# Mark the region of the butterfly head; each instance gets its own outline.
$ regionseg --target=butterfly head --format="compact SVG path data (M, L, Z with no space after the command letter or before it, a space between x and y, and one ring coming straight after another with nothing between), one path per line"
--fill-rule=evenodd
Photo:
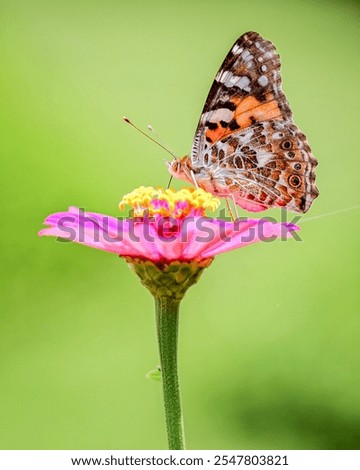
M191 169L191 165L190 160L188 156L183 157L174 159L172 162L166 162L170 173L173 177L187 182L194 183L190 173Z

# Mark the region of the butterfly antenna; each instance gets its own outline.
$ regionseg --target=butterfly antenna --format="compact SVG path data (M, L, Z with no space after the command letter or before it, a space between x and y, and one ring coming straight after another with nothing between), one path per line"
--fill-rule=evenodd
M315 216L302 219L301 223L305 223L306 222L311 221L325 217L331 216L351 211L358 209L360 209L360 205L356 205L358 206L354 206L346 208L345 208L330 212L322 214Z
M174 154L166 147L143 131L131 121L126 117L124 115L123 119L125 122L129 124L133 127L143 135L153 142L155 143L168 153L174 158L176 158Z
M168 144L163 140L155 130L151 124L148 124L147 126L148 130L154 134L159 142L165 147L167 148L169 154L171 154L175 159L176 157L174 153L170 148Z

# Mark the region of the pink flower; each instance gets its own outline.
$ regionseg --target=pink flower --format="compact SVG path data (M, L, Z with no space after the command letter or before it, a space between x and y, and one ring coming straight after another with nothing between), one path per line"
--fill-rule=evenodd
M52 214L46 218L45 223L48 227L39 232L40 236L54 236L86 245L122 256L155 299L156 325L160 357L160 371L163 391L166 423L170 449L185 449L179 382L177 374L177 334L180 303L188 289L199 280L203 272L212 262L214 256L221 253L274 237L289 237L299 228L293 224L275 223L265 220L248 219L231 222L205 217L206 209L215 210L221 202L201 189L185 189L177 191L141 187L124 197L120 205L121 209L127 205L132 208L132 217L123 220L100 214L80 211L77 207L70 207L68 211Z
M168 190L141 187L124 197L120 206L130 205L133 209L134 217L123 220L102 214L81 211L75 207L70 207L68 211L55 213L47 217L44 222L48 227L39 232L39 236L54 236L127 257L145 259L155 262L163 262L201 260L207 259L224 252L274 238L287 238L292 236L292 232L300 229L296 225L287 223L276 223L261 219L244 219L231 222L205 217L206 208L215 209L219 201L203 190L187 189L176 192Z

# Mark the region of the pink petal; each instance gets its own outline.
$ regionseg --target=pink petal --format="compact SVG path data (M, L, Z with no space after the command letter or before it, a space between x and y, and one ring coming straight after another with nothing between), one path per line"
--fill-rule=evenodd
M231 240L214 240L214 243L209 244L201 253L202 258L212 257L221 253L262 241L268 241L272 238L288 238L292 236L290 232L300 230L300 228L293 224L277 223L270 222L263 219L258 220L254 219L249 219L246 221L241 221L239 228L234 224L227 223L227 226L225 231L226 235Z
M39 236L55 236L119 255L149 259L155 261L187 260L208 258L227 251L274 237L290 237L292 231L300 229L296 226L291 224L274 223L265 220L248 219L233 223L199 216L182 219L164 219L149 220L144 218L140 221L130 219L122 220L102 214L81 211L75 207L70 207L68 212L61 212L52 214L46 218L45 223L48 227L39 232Z

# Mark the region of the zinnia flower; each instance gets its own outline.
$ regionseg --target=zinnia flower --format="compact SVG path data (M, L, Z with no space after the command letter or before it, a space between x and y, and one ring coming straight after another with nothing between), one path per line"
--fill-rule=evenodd
M271 222L264 219L245 219L232 222L205 217L206 209L215 210L219 204L219 200L201 189L184 189L176 192L172 190L155 189L151 187L141 187L124 196L120 204L121 210L127 205L133 209L133 217L123 220L110 216L89 212L83 212L75 207L70 207L68 211L55 213L46 218L44 224L50 226L39 232L39 235L55 236L127 257L144 259L159 263L167 263L173 261L185 261L210 259L221 253L275 237L290 237L293 230L298 230L297 226L293 224Z
M290 237L299 227L292 224L270 222L266 220L244 219L231 222L206 217L206 209L215 210L220 202L210 194L201 189L184 189L180 191L157 189L150 187L141 187L124 196L120 204L121 210L128 206L132 209L132 216L123 220L105 215L83 211L71 206L68 211L52 214L46 218L45 223L48 227L40 231L39 235L54 236L113 253L123 257L140 278L141 282L148 288L155 298L157 328L161 368L161 373L169 449L184 449L185 445L179 385L177 371L177 332L180 302L188 288L197 282L205 268L209 266L215 255L261 241L279 237L284 238Z

